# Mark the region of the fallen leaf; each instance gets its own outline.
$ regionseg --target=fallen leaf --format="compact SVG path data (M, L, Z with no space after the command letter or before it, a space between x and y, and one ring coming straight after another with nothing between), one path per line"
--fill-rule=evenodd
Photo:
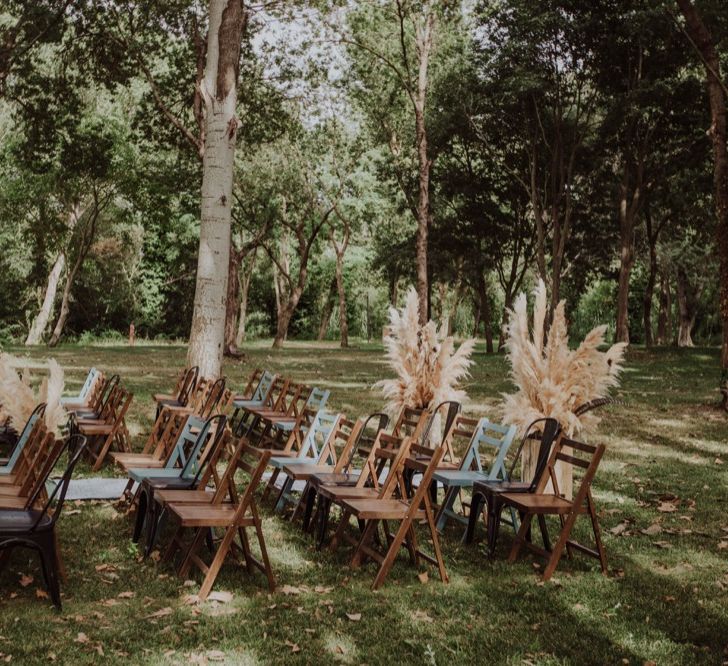
M192 595L186 595L183 600L185 604L191 605L195 605L199 603L200 599L198 595L194 594Z
M302 593L302 588L288 585L285 585L280 588L280 592L286 595L296 595Z
M418 574L418 578L420 582L424 584L428 582L429 578L428 572L425 571Z
M295 643L285 640L285 645L291 648L291 652L294 653L300 652L301 648Z
M173 613L173 609L170 607L165 607L145 617L144 619L149 619L162 617L170 615Z
M676 512L678 510L676 505L670 502L661 502L657 507L657 511L661 512L666 513Z
M88 637L85 633L81 632L79 632L74 642L85 644L89 642L89 638Z
M207 652L207 658L211 661L225 661L226 657L225 653L219 650L212 650Z
M719 458L716 457L714 461L714 464L718 465L722 465L723 463L723 461Z
M652 536L656 535L662 532L662 527L657 523L653 523L648 527L639 531L645 535Z
M721 550L728 549L728 541L720 541L718 544L718 549Z
M346 613L347 618L352 621L357 622L355 621L360 621L362 616L361 613Z
M229 603L233 598L233 594L229 592L223 591L216 591L210 593L207 598L207 601L223 603Z
M322 586L316 586L313 590L317 593L326 594L330 593L333 589L333 586L328 587Z
M425 611L424 611L418 609L412 612L412 620L419 621L429 623L433 622L433 618Z
M183 587L194 587L196 584L197 583L193 580L187 579L189 580L185 580L183 584Z
M34 580L33 576L29 575L21 574L19 582L22 587L26 587L31 584Z
M48 593L44 590L40 588L36 588L35 592L36 598L43 599L48 599Z
M670 543L666 541L655 541L657 542L652 542L653 544L654 545L660 548L664 549L668 549L672 547Z
M130 591L124 591L126 592L122 592L117 595L118 598L126 599L133 598L134 596L134 592Z
M625 532L629 526L629 523L626 521L622 521L617 525L609 530L610 533L615 536L619 536Z

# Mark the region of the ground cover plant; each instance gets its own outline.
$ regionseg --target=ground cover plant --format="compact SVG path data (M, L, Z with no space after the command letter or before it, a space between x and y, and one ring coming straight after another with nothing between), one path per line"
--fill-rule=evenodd
M728 421L715 407L717 349L629 350L619 396L623 402L607 409L590 441L607 443L608 449L596 479L595 492L609 561L610 577L603 577L590 559L564 560L551 583L540 584L536 560L526 556L513 566L505 562L511 534L504 530L495 562L486 561L482 545L463 547L459 528L448 529L442 541L451 584L444 586L433 575L420 577L404 560L397 563L382 591L370 592L374 569L349 570L344 548L335 556L317 552L299 527L265 511L265 532L279 590L269 595L260 575L250 578L241 568L225 565L211 601L198 605L186 603L198 584L179 581L172 570L151 560L141 563L130 540L131 521L108 502L70 503L60 523L61 546L68 572L61 614L44 597L41 572L34 556L16 551L0 578L0 658L13 663L230 663L235 664L390 663L395 653L400 663L616 664L722 664L728 657ZM381 407L381 395L370 387L387 373L379 343L340 350L332 344L292 343L273 355L264 342L250 346L245 360L227 363L223 371L238 387L253 366L265 366L332 390L332 407L356 416ZM78 388L90 365L119 372L135 395L128 422L137 445L150 426L153 413L150 392L170 387L185 358L184 346L79 347L68 345L52 352L66 371L67 390ZM465 409L472 414L495 414L502 393L512 391L503 355L486 355L479 345L466 387L470 400ZM10 349L33 364L45 361L45 350Z

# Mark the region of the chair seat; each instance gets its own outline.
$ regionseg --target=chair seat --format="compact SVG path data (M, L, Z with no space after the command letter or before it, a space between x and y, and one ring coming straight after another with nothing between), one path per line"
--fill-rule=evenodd
M0 509L4 510L7 509L24 509L28 500L28 497L20 497L0 496Z
M472 470L451 470L447 469L443 470L437 469L433 475L433 479L447 486L465 487L472 486L475 482L487 480L487 476L483 472Z
M129 468L127 471L128 476L132 479L140 483L145 479L152 477L162 477L166 479L172 479L180 476L181 470L180 468L164 468L160 469L154 468Z
M155 500L163 505L170 503L184 503L209 504L212 500L214 494L210 489L200 490L164 489L155 490Z
M0 512L0 540L6 535L20 534L28 532L40 515L41 511L33 509L29 510L21 510L10 509ZM51 516L45 515L41 520L37 529L42 529L50 527L51 523Z
M337 486L324 486L319 488L319 494L325 498L335 501L341 501L349 499L376 499L378 495L378 491L371 487Z
M20 496L21 486L4 484L5 485L0 486L0 497L16 497Z
M107 435L112 431L114 426L110 424L100 423L87 423L82 421L78 423L78 429L81 434L86 435Z
M176 396L169 394L154 394L153 397L154 401L159 403L162 402L167 402L176 401Z
M331 472L327 473L315 473L310 479L313 485L318 486L340 485L345 486L354 486L357 482L361 473L357 471L355 472L343 472L335 473Z
M155 472L163 472L166 470L156 470L152 476L145 477L142 482L142 488L154 488L155 496L157 489L178 489L183 490L191 488L193 484L193 479L179 476L179 472L175 477L169 477L162 475L158 476Z
M12 473L0 473L0 487L3 485L11 485L15 483L16 475Z
M236 409L240 409L250 411L257 409L262 409L264 406L264 401L258 400L239 398L234 399L232 404Z
M572 502L561 497L553 495L522 493L506 493L501 495L501 498L518 510L530 513L539 514L564 514L569 513L572 509Z
M271 457L268 464L277 468L281 468L287 464L305 464L314 465L316 461L314 458L297 458L298 452L293 451L289 452L279 452L277 451L275 456Z
M527 493L531 485L529 482L517 481L499 481L494 480L490 481L478 481L473 486L473 492L478 492L486 495L497 493L497 494L508 493Z
M351 499L342 502L343 508L351 511L354 516L362 520L380 519L381 520L400 520L404 519L410 509L409 503L396 499ZM416 511L413 516L416 521L424 517L424 511Z
M174 504L170 503L167 508L178 517L183 527L227 527L233 524L235 517L237 506L230 504L224 504L211 506L195 504ZM253 525L253 518L249 518L235 523L242 526Z
M292 478L299 480L308 480L315 474L325 473L335 469L330 465L318 465L314 462L310 463L301 461L302 462L294 461L289 462L283 466L283 472Z
M136 466L137 467L162 468L166 462L155 457L151 454L134 453L122 452L111 452L112 460L124 468Z

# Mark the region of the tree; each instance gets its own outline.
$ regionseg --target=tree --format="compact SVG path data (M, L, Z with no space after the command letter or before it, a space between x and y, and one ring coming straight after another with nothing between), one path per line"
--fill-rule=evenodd
M236 115L237 89L241 43L247 20L247 12L240 0L209 0L209 26L204 74L200 84L204 113L203 168L200 238L194 305L188 352L188 365L198 365L202 376L219 377L224 347L228 270L230 247L235 145L239 120Z
M717 247L718 251L720 288L719 304L722 326L721 366L725 382L728 375L728 155L727 106L728 90L721 77L721 65L718 51L711 33L700 14L691 0L676 0L685 19L686 25L686 33L700 56L705 72L711 115L711 123L709 134L713 148L714 200L717 222Z

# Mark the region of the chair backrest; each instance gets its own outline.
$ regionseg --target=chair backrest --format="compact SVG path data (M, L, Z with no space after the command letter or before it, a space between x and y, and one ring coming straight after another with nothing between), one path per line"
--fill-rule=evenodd
M72 475L76 465L83 454L87 445L86 438L80 435L75 435L68 439L66 446L69 450L74 450L71 446L76 447L73 455L62 476L60 481L54 488L31 529L35 531L45 516L51 514L51 525L54 526L60 516Z
M177 394L177 402L182 406L186 406L192 393L195 389L199 374L199 366L192 366L185 371L182 381Z
M471 440L470 447L461 461L461 470L472 470L486 473L489 480L506 479L507 475L505 464L506 456L516 434L517 430L515 425L498 424L490 421L486 418L481 418ZM494 449L494 455L490 464L487 468L487 472L483 465L486 447Z
M401 411L393 427L391 434L396 437L409 437L415 440L419 440L430 416L428 412L424 409L411 407L404 407Z
M23 427L5 465L0 467L0 470L11 472L16 464L19 457L29 438L34 425L40 419L45 415L46 403L41 403L36 406Z
M252 399L259 385L263 375L263 370L260 368L254 368L248 379L248 380L242 392L238 397L241 399Z
M218 450L225 442L227 417L219 414L207 419L199 433L196 441L188 456L187 460L180 473L180 478L191 479L195 485L200 479L210 460L216 456Z
M541 477L546 467L553 444L557 439L561 432L561 427L558 421L552 418L540 418L531 422L526 430L509 469L507 475L508 480L512 480L515 467L519 460L523 449L527 442L536 440L540 442L535 472L530 482L528 492L534 492Z
M114 374L107 378L105 381L101 391L100 390L97 396L97 400L95 404L91 406L92 410L98 414L102 414L106 408L107 403L111 400L116 388L120 382L120 378L118 374Z
M259 380L251 396L252 400L264 402L268 396L273 386L276 377L277 376L265 369L260 376ZM261 372L259 369L257 372Z
M554 445L546 467L537 483L536 493L543 493L550 480L554 495L561 495L556 468L557 464L570 466L574 468L579 468L583 473L580 479L576 479L576 470L574 470L576 490L573 501L574 505L581 505L589 492L592 480L602 458L606 447L602 444L596 446L568 438L562 433Z
M226 422L226 417L220 415L204 420L194 415L189 415L184 426L181 430L171 454L168 459L165 468L181 467L180 478L194 478L204 460L203 452L207 453L210 449L208 445L211 436L217 436L218 430L224 430Z
M323 410L325 407L328 399L330 395L330 391L327 389L322 389L314 386L310 391L305 403L305 408L317 411Z
M375 444L379 432L385 430L389 421L389 417L383 413L374 413L369 416L363 421L358 433L352 444L340 457L336 471L348 471L354 468L361 468L371 452Z
M315 412L307 409L304 414L304 421L301 427L302 442L298 454L298 458L312 458L318 460L322 452L327 446L337 427L341 415L327 413L323 410Z
M246 444L241 439L237 461L237 469L246 472L247 478L243 486L243 490L232 522L237 523L243 519L250 509L257 515L257 510L255 506L255 493L271 457L271 451L258 449ZM222 501L221 497L218 501Z
M413 506L418 507L427 492L429 492L433 474L441 461L447 449L447 445L445 441L435 448L418 443L412 443L409 448L408 455L402 464L411 470L422 474L418 487L412 494L411 502ZM404 498L407 489L411 488L411 484L401 482L402 493L400 497Z
M101 373L93 366L89 371L83 385L78 394L77 398L73 398L82 402L86 400L89 396L94 385L97 379Z
M54 457L58 448L63 446L63 440L56 440L54 434L43 427L39 433L38 445L30 463L21 474L16 475L15 482L19 487L18 496L23 497L28 497L32 492L39 478L44 474L48 461Z
M344 414L340 414L338 422L328 441L326 446L321 449L317 463L332 465L334 473L342 471L351 451L356 444L360 436L364 423L361 419L354 421L347 419Z
M288 386L285 391L283 400L277 411L284 413L289 417L298 418L302 416L307 407L307 401L312 389L302 383L289 382Z
M372 487L381 492L384 487L386 496L393 490L392 484L397 484L403 480L396 475L401 473L401 467L403 463L403 458L408 455L412 439L408 437L396 437L380 430L370 452L366 459L356 484L357 487Z
M35 462L42 456L43 446L47 432L47 429L42 419L37 419L31 429L25 444L11 471L14 475L14 483L17 485L22 485L30 472L32 472Z
M206 419L216 412L226 388L226 379L221 377L211 384L205 392L205 396L201 407L198 413L199 417Z
M284 411L283 406L287 404L287 391L290 381L288 378L279 375L274 377L272 384L264 400L264 408L276 411Z
M428 444L430 440L434 426L438 421L438 416L442 417L442 412L445 412L445 418L439 441L441 442L446 440L455 422L456 418L461 411L462 407L461 403L456 401L443 401L431 410L429 410L429 416L425 426L419 439L419 443Z
M47 500L46 489L46 485L64 450L66 450L68 443L61 439L55 439L52 433L47 433L43 446L47 448L45 460L38 461L39 467L38 472L32 482L21 489L21 496L27 488L27 498L24 508L26 511L36 505L41 499ZM74 446L81 443L85 444L86 440L85 436L81 435L72 436ZM73 451L73 448L69 448L68 451Z

